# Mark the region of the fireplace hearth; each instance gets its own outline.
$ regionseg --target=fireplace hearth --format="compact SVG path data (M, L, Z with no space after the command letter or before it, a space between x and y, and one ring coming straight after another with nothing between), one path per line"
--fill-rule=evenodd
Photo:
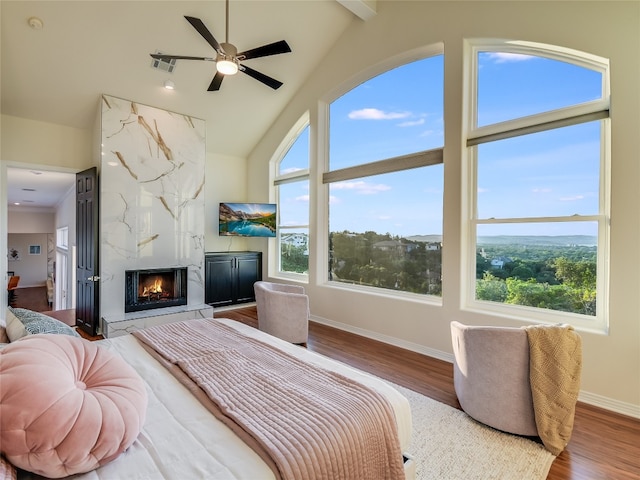
M166 268L125 271L125 312L132 312L183 305L187 305L187 268L182 266L177 268Z

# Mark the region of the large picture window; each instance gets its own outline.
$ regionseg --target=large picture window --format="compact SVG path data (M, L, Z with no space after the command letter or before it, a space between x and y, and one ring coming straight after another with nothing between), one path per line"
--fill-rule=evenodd
M608 177L609 101L608 64L605 60L584 54L542 46L510 42L486 44L471 41L469 49L472 75L470 79L468 131L467 174L469 192L468 221L469 304L474 308L508 312L508 314L558 322L563 318L586 327L604 326L607 285L609 197Z
M322 180L329 186L328 219L329 245L329 280L362 288L378 288L411 294L442 296L442 249L443 181L442 149L444 142L443 113L443 54L437 54L403 65L375 76L337 98L329 105L329 167Z

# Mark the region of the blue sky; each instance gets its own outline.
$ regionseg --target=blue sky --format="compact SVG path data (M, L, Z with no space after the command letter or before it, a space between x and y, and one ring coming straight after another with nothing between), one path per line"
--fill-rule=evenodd
M591 123L486 144L479 146L478 215L487 218L588 214L598 214L599 122ZM436 56L400 67L369 80L332 103L330 111L330 168L337 169L444 146L443 107L443 56ZM443 167L439 165L409 171L370 177L331 185L330 230L363 232L368 230L405 236L442 233ZM599 73L558 61L506 53L481 53L479 62L478 101L478 122L480 126L556 109L600 98L602 81ZM482 228L489 233L532 234L596 234L594 224L573 224L568 228L560 224L546 224L533 228ZM308 193L294 184L283 189L282 220L297 218L308 206ZM283 170L296 166L297 160L306 158L308 135L293 146L282 165Z

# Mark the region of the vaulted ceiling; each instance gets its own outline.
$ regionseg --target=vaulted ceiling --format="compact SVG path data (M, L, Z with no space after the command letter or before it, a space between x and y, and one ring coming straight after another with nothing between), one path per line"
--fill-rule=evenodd
M94 126L101 93L107 94L203 119L207 121L207 142L215 145L215 152L245 157L322 58L329 53L336 40L352 21L363 21L345 6L366 5L363 0L289 0L285 1L229 0L229 41L242 51L284 39L292 49L291 53L248 60L242 63L285 83L279 90L273 90L245 74L227 77L218 92L206 91L215 72L215 62L179 60L172 74L152 67L151 53L159 52L192 56L215 57L213 49L185 19L185 15L200 18L220 43L225 42L225 1L1 1L1 107L4 114L85 129ZM166 79L176 84L173 92L163 88ZM30 20L33 16L42 21L42 26Z
M351 22L361 22L375 10L375 0L229 0L228 41L242 51L285 39L292 49L291 53L247 60L242 63L284 83L276 91L242 73L224 79L218 92L206 91L215 73L215 62L178 60L172 73L152 68L151 52L194 56L215 57L213 49L185 19L185 15L200 18L219 43L226 42L225 1L4 1L0 2L1 28L1 114L89 130L95 127L101 94L107 94L206 120L208 151L244 158L325 55L330 54L336 41ZM24 172L12 172L9 179L10 203L28 194L22 189L34 187L23 182L34 180L42 190L47 184L39 176ZM176 89L168 90L163 87L165 80L173 81Z

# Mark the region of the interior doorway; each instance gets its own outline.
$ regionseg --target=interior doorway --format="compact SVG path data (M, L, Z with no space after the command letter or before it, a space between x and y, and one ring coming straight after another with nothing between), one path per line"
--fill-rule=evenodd
M3 215L1 225L3 250L7 251L12 245L20 239L38 235L46 235L52 242L28 242L16 248L20 253L21 260L9 262L6 259L2 270L12 271L17 275L24 269L26 274L21 276L21 287L27 289L40 289L45 299L45 304L56 310L75 308L74 292L75 288L74 276L70 270L72 268L75 237L75 170L14 162L2 162L0 186ZM59 249L58 229L61 225L67 227L68 239L66 251ZM44 266L36 268L36 272L26 264L35 261L34 251L40 253ZM50 286L54 287L50 295Z

